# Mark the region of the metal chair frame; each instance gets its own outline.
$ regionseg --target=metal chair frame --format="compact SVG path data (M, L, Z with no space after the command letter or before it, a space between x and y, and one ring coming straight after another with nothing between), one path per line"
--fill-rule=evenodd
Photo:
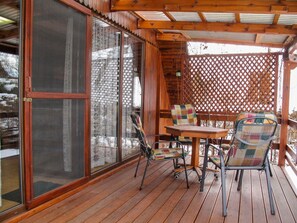
M271 172L269 163L268 158L268 152L271 147L272 140L275 138L274 136L277 126L277 122L274 120L267 117L256 117L256 119L260 119L267 120L270 124L264 124L264 121L262 124L256 123L258 124L243 124L246 125L262 126L265 125L274 125L274 128L272 128L271 135L268 139L263 140L258 143L254 144L249 142L242 139L237 135L238 129L237 127L246 121L251 119L255 119L255 117L250 118L244 118L240 120L236 123L235 134L231 143L231 150L232 146L236 140L241 142L248 146L260 146L268 143L268 146L264 154L263 159L263 164L260 166L229 166L228 163L230 156L231 155L227 155L227 159L225 159L224 151L220 147L216 145L210 144L210 146L214 148L218 151L220 159L220 163L219 167L215 161L214 163L210 157L210 159L216 166L221 169L221 175L222 197L222 208L223 216L227 216L227 209L226 186L226 182L225 175L227 170L237 170L236 178L238 178L238 171L240 171L239 181L237 189L238 191L241 189L244 170L252 170L265 171L269 198L271 213L273 215L275 214L274 201L273 202L272 189L270 179ZM206 148L206 152L209 150Z

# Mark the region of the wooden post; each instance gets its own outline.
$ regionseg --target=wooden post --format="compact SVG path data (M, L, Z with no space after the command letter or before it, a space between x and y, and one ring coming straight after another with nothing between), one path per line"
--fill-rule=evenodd
M280 141L279 154L279 158L278 165L280 166L284 166L285 162L285 158L287 141L288 127L289 109L289 105L290 85L291 65L290 61L288 59L284 59L284 71L283 86L282 105L282 109L281 114L282 112L281 126Z

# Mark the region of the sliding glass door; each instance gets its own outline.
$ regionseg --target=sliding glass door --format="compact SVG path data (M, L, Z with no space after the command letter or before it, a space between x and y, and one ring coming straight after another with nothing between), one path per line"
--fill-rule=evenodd
M0 1L0 31L3 35L0 39L0 213L14 207L22 203L22 193L20 161L22 155L21 151L20 134L22 129L20 123L21 118L19 110L20 94L19 94L21 75L20 77L19 65L21 60L19 56L19 49L21 46L19 32L21 6L20 1Z
M91 85L91 172L95 172L102 169L123 161L138 153L139 149L138 141L130 117L131 112L141 113L142 98L142 94L143 41L116 28L110 24L99 19L93 18L93 25L92 60Z
M32 163L32 168L26 172L26 180L30 182L30 188L27 192L28 201L48 192L85 177L86 173L85 164L85 154L87 150L86 136L88 115L87 110L88 100L86 62L87 64L87 30L88 16L78 9L69 6L61 2L52 0L33 0L32 46L31 60L25 82L25 107L26 117L25 124L30 131L26 131L26 163Z

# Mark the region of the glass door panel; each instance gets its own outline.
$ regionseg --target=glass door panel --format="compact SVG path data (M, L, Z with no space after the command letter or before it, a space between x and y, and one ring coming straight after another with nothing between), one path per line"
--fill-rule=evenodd
M32 91L37 92L53 92L76 93L85 93L85 59L86 37L86 16L72 8L55 1L34 0L33 27L33 44L32 67Z
M106 23L94 18L93 23L93 34L92 57L91 89L91 166L92 172L94 172L118 161L118 132L119 88L120 62L120 50L121 32Z
M20 157L19 128L19 78L18 67L19 59L18 55L9 54L0 52L0 193L0 212L8 209L22 203L20 173Z
M20 41L19 37L20 13L22 5L17 1L0 1L0 33L12 33L9 35L4 35L0 40L0 213L18 205L23 203L22 198L21 172L20 168L21 152L20 134L21 130L19 110L19 88L20 84L19 61L21 61L19 54Z
M85 171L85 133L86 123L85 119L87 116L85 100L89 97L86 92L86 61L87 15L59 1L55 1L33 0L32 52L32 69L31 80L32 84L28 93L32 99L31 107L32 111L31 124L32 124L31 135L32 163L33 161L32 176L33 181L30 186L33 188L32 198L37 197L61 186L67 184L84 177Z
M55 188L73 181L84 176L84 100L54 99L33 99L32 130L33 172L33 193L35 197Z
M137 112L140 116L142 101L142 90L141 86L142 78L142 64L143 46L143 42L129 35L125 34L124 43L123 73L122 104L122 155L123 159L127 158L139 152L139 142L136 135L130 116L131 112Z

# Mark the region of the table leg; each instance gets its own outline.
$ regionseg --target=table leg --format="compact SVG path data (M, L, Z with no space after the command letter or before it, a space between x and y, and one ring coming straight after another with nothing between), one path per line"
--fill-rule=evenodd
M195 167L199 168L199 158L200 142L200 138L192 138L192 149L191 164L194 168Z
M200 192L203 192L204 188L204 184L206 172L208 159L208 158L209 142L207 138L206 141L204 155L204 160L203 164L202 175L200 185Z

